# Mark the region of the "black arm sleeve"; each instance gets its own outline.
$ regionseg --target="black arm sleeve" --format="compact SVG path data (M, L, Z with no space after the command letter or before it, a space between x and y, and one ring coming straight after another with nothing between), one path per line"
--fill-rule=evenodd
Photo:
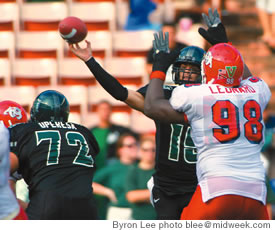
M95 77L96 79L100 84L110 95L116 99L121 101L125 101L127 99L128 95L128 89L122 85L111 75L104 70L96 61L93 57L86 62L85 62L88 67Z

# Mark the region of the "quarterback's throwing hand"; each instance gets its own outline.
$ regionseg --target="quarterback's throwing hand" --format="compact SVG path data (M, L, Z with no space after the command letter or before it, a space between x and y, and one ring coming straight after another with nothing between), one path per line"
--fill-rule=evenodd
M92 56L92 54L91 43L89 41L85 40L86 44L86 48L81 48L78 43L72 44L69 43L69 48L71 52L72 52L79 58L85 62L89 60Z

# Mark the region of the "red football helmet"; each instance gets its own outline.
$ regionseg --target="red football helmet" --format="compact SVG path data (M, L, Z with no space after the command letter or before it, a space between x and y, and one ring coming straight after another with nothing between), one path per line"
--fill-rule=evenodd
M8 127L17 123L20 123L27 122L27 114L23 107L17 103L12 101L6 100L0 102L0 122L4 123L5 126Z
M202 71L203 83L211 82L213 84L219 84L224 86L229 87L239 86L242 79L244 68L244 63L243 59L241 55L237 49L231 45L227 43L220 43L211 47L205 55L202 62L202 66L201 71Z

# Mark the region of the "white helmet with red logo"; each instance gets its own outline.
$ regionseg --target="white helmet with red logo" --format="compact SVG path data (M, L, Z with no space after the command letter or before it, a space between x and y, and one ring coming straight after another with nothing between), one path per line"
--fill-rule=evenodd
M27 114L25 110L22 106L17 103L13 101L6 100L0 102L0 122L1 122L7 127L8 127L17 123L22 123L27 122Z
M241 55L237 49L231 45L227 43L220 43L211 47L205 55L202 62L202 66L201 71L202 71L203 83L219 84L224 86L229 87L239 86L242 79L244 68L244 63L243 59Z

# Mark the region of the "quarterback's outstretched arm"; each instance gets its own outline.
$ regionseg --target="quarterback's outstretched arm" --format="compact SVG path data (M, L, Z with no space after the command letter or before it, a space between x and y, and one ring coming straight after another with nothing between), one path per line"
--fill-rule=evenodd
M144 97L140 93L133 90L128 89L122 85L111 75L104 70L96 61L92 55L92 51L90 42L86 40L86 47L82 48L77 44L69 44L69 49L78 57L83 60L95 77L100 84L110 95L116 99L124 102L132 108L140 111L144 113Z
M86 40L86 47L82 48L77 44L69 44L70 50L78 57L85 62L88 67L102 87L112 96L116 99L123 101L127 104L132 108L140 111L144 113L145 101L143 95L138 92L128 89L122 85L112 76L103 69L95 60L92 55L92 51L90 42ZM170 106L169 101L164 99L165 102L158 103L161 107L157 114L158 116L154 116L157 120L160 116L167 117L167 106L163 106L163 103L167 103L170 107L169 116L172 113L178 117L174 122L179 123L183 122L183 115L177 112ZM163 89L161 88L158 92L164 97ZM177 57L178 53L174 56Z

